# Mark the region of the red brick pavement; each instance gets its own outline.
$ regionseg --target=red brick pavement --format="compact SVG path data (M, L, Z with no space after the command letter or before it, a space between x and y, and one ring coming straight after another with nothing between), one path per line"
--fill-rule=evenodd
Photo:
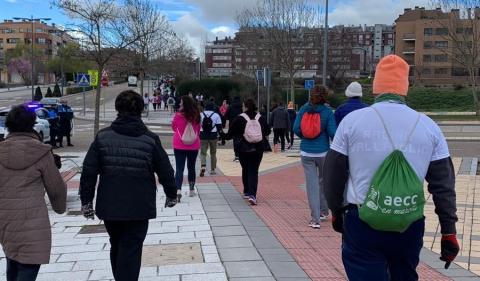
M258 204L253 209L272 231L278 239L310 277L314 281L322 281L347 280L341 259L341 236L332 229L330 223L323 223L320 230L316 230L307 226L310 216L310 211L308 206L305 192L298 187L305 182L303 170L300 164L299 165L263 175L259 179ZM422 263L418 269L420 280L451 280L427 265ZM231 183L242 193L243 189L240 177L229 177Z

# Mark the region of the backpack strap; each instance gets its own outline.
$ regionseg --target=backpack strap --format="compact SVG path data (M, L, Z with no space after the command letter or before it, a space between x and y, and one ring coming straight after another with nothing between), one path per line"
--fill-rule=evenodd
M377 109L373 106L371 106L371 107L378 116L381 121L382 124L392 147L395 151L397 149L395 146L392 138L388 130L385 122L383 118ZM405 142L402 146L398 148L398 150L404 150L409 143L414 132L419 122L421 114L419 112L418 114L415 123L412 129L409 133Z
M238 116L242 116L247 122L251 120L249 117L246 113L243 113Z
M260 121L258 120L262 117L261 116L258 112L255 117L255 120Z

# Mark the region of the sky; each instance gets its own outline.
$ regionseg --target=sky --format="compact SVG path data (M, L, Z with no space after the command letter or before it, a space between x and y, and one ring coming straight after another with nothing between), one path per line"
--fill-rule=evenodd
M184 35L198 55L202 54L202 49L206 41L212 41L216 37L223 38L228 35L233 37L238 28L235 22L235 16L242 8L255 6L260 0L152 0L170 21L177 34ZM329 0L329 25L341 24L350 25L366 24L370 25L378 23L383 24L392 24L398 15L402 14L404 8L413 8L417 6L429 7L430 0ZM66 25L72 21L59 10L51 6L49 0L0 0L0 20L9 19L16 17L46 17L53 18L50 22L62 25ZM307 0L314 2L323 4L326 0Z

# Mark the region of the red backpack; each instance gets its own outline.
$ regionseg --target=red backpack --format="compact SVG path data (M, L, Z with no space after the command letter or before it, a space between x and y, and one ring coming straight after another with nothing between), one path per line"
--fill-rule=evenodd
M320 136L321 132L321 120L320 113L316 112L305 112L302 117L300 125L300 130L303 138L308 139L315 139Z

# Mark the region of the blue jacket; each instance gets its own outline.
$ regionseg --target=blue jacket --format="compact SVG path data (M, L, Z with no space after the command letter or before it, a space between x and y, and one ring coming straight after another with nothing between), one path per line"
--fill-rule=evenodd
M308 103L300 108L296 118L293 129L295 134L301 138L300 150L309 153L320 153L327 152L330 147L330 140L333 139L337 128L332 110L324 105L319 105L315 106ZM307 139L303 139L301 135L300 125L304 113L312 111L320 113L321 123L321 133L319 137L313 140Z
M336 110L334 116L335 114L336 125L337 123L338 126L345 116L354 111L363 108L370 106L361 101L361 98L357 97L353 97L355 98L350 98L343 104L339 106Z

